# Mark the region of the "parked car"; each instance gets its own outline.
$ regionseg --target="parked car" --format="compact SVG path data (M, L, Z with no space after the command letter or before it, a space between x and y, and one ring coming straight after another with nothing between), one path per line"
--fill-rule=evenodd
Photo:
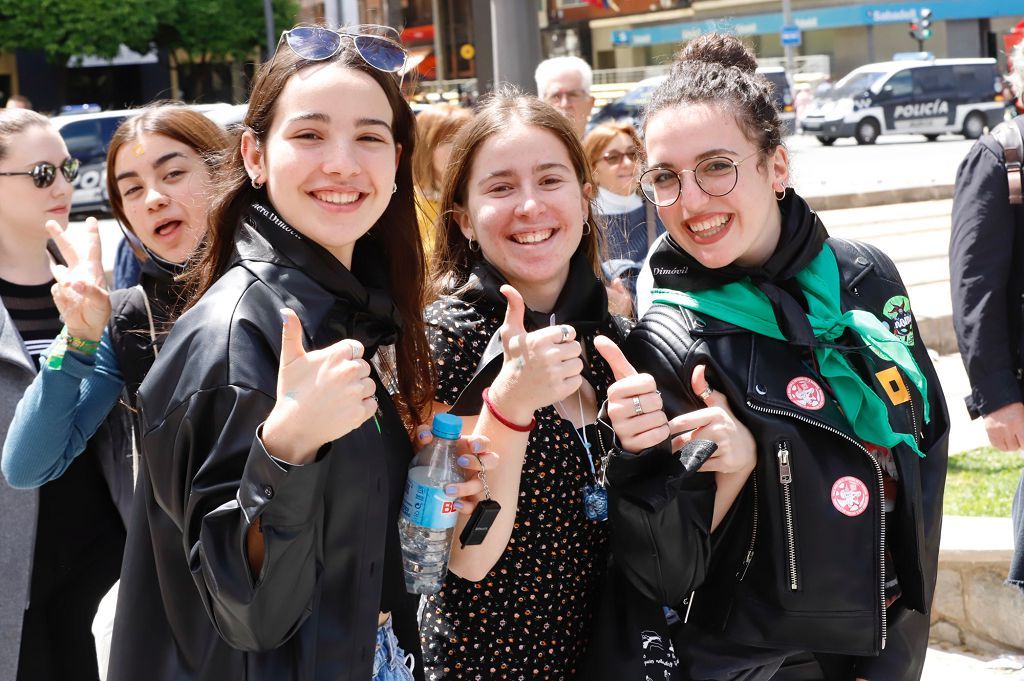
M109 214L110 210L105 179L107 150L113 134L122 121L136 113L137 109L124 109L107 111L61 115L51 118L52 122L64 140L71 156L78 159L81 164L79 174L73 185L72 214ZM213 104L202 104L193 106L223 127L230 129L232 125L241 123L247 105Z
M974 140L1002 120L1006 104L1003 100L1001 79L995 59L946 59L882 62L859 67L836 83L834 88L814 100L800 119L802 133L815 136L824 145L831 145L839 137L854 137L859 144L873 144L881 134L919 133L932 142L942 133L957 133Z
M606 121L624 120L630 122L639 130L641 129L643 111L656 88L664 82L667 77L663 75L645 79L637 83L623 96L606 104L592 116L587 126L588 130L596 125ZM776 106L780 113L784 135L795 134L796 120L792 83L783 67L758 67L757 73L762 74L773 84Z

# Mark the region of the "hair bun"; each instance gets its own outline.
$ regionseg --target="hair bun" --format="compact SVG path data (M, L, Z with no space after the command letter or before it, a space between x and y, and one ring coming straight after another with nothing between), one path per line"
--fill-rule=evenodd
M747 46L734 36L717 33L703 35L691 41L687 44L679 57L680 61L696 61L728 67L732 66L749 73L754 73L758 65L754 54Z

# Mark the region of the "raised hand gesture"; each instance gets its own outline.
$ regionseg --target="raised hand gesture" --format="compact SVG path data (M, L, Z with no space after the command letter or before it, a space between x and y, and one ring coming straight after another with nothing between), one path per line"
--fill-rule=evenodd
M291 464L305 464L313 461L320 447L337 439L356 429L375 414L377 407L375 396L376 385L370 377L371 366L362 359L364 348L357 340L344 339L326 348L307 353L303 347L301 322L292 310L281 309L283 328L276 403L263 426L262 439L267 451L277 458Z
M57 282L51 287L51 294L60 314L67 326L69 335L89 340L99 341L110 317L111 309L101 258L101 247L97 219L90 217L83 223L72 224L65 230L55 220L46 221L45 228L56 244L67 265L54 264L50 267Z
M490 390L490 399L501 406L501 412L517 423L528 423L536 410L568 397L578 390L582 384L582 347L576 339L576 331L569 325L558 325L527 332L524 324L525 304L519 292L513 286L505 285L500 288L508 303L504 322L499 331L504 351L504 363Z
M595 348L608 363L616 380L607 390L607 413L623 451L636 453L657 445L666 440L670 435L668 418L663 410L663 403L654 379L650 374L637 372L614 342L605 336L598 336L595 340Z

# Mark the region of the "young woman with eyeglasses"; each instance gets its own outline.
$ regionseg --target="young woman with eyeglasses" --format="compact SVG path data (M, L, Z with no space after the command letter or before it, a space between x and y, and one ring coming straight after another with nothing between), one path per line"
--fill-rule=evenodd
M343 33L315 26L287 30L275 56L256 76L240 142L221 169L210 216L210 234L199 255L187 310L179 317L139 392L142 455L119 595L110 663L110 681L251 678L282 680L421 678L418 652L417 599L405 591L396 523L412 448L410 431L425 418L430 401L430 364L422 321L424 266L415 215L410 157L414 144L414 120L395 77L406 61L394 30L362 26ZM482 486L477 480L459 485L459 496L476 494ZM376 353L391 344L394 353Z
M598 213L603 220L606 245L605 273L611 282L609 297L613 312L633 317L636 278L651 246L658 235L664 233L664 227L657 218L653 205L644 199L638 188L638 161L642 145L634 126L624 122L612 122L598 125L588 133L583 142L585 152L593 170L597 191L595 203Z
M40 490L17 490L0 481L0 581L0 629L6 633L0 648L0 677L20 680L97 679L95 650L90 628L98 603L117 577L126 534L111 493L118 483L114 453L103 433L92 442L93 456L83 457L63 478L44 485ZM77 162L70 158L63 140L45 117L27 110L0 110L0 301L0 438L5 439L19 398L37 374L39 358L61 331L59 312L51 297L51 287L55 285L46 250L48 220L67 226Z
M670 456L674 445L697 438L714 441L719 449L700 470L718 486L708 541L714 549L701 586L669 565L651 568L638 580L650 598L688 611L688 621L673 636L684 674L689 679L768 679L791 654L814 653L826 679L917 679L928 641L928 611L934 589L949 425L939 383L915 323L905 287L890 259L872 246L831 238L808 204L788 187L789 163L769 82L755 74L755 56L735 38L711 33L691 42L677 59L665 84L653 94L645 119L646 162L640 186L656 205L669 233L650 256L654 303L624 343L625 358L605 345L621 380L609 389L609 414L627 460L655 462ZM656 422L646 421L634 409L654 401L656 389L664 406Z

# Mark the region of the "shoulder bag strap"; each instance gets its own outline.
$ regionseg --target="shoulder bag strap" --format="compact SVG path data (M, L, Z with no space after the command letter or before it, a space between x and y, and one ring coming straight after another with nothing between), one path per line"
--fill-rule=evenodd
M1004 164L1006 169L1009 189L1009 200L1012 205L1021 205L1024 201L1024 189L1022 189L1022 161L1024 161L1024 134L1021 127L1024 123L1024 117L1019 116L1012 121L1002 123L994 128L991 133L994 139L1002 146L1004 154Z

